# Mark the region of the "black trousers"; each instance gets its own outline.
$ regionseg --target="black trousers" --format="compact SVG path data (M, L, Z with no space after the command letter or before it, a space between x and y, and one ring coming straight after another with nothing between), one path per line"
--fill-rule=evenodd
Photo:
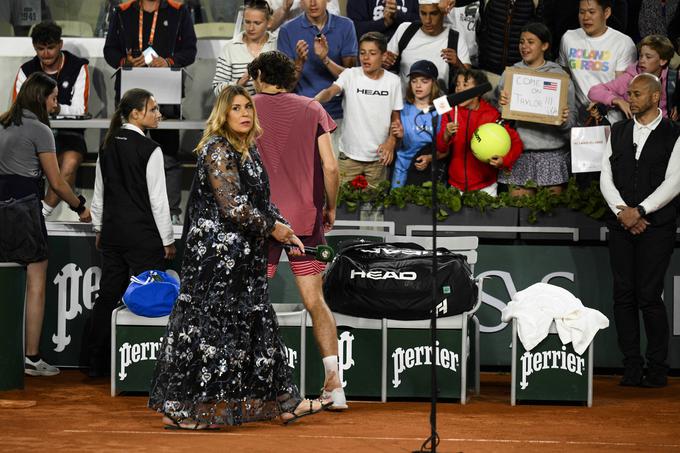
M641 311L647 340L646 358L649 369L666 370L669 345L669 325L667 313L662 298L665 276L674 247L676 226L674 222L663 226L649 226L642 234L634 236L619 226L610 224L609 243L610 258L613 277L614 314L619 346L624 357L624 367L642 367L644 363L640 350L640 322L639 315Z
M131 249L104 248L102 252L102 273L98 298L95 301L87 331L87 358L90 365L95 365L100 369L107 369L110 362L111 316L113 309L117 306L129 284L131 275L137 275L148 270L165 270L164 248L148 249L129 248Z

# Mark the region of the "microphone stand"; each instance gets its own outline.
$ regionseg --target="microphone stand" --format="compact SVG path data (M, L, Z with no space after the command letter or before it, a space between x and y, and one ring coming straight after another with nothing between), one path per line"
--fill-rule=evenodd
M417 453L428 450L435 453L440 440L436 429L437 413L437 400L438 394L436 368L437 317L437 272L438 268L437 251L437 216L438 210L437 179L437 164L436 137L439 115L432 115L432 158L431 165L432 197L432 273L433 277L432 284L431 323L430 329L431 335L431 403L430 419L431 429L430 437L426 439ZM445 96L450 107L455 106L475 97L482 95L493 88L488 82L475 87ZM432 105L428 110L422 111L414 118L418 129L417 118L420 114L425 115L436 110Z
M436 453L436 448L440 440L437 431L437 408L438 390L436 364L437 320L437 272L438 268L437 249L437 230L438 196L437 191L438 179L437 166L436 133L440 115L436 114L431 117L432 124L431 169L431 194L432 206L431 210L432 234L432 283L431 322L430 329L432 358L430 367L431 377L431 396L430 419L431 434L422 444L420 450L414 453L429 451Z

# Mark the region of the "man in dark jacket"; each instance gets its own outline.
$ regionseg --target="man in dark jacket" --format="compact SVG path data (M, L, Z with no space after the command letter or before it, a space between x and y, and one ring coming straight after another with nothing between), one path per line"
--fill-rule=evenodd
M195 60L197 52L196 37L190 12L186 6L175 0L131 0L116 7L110 18L109 28L104 47L104 56L108 64L114 68L125 67L166 67L181 68L191 65ZM168 196L173 224L181 224L180 214L181 188L181 169L177 156L179 149L179 132L174 130L156 130L151 133L151 137L160 144L164 155ZM180 110L178 105L161 106L161 112L166 119L180 118ZM119 80L116 84L117 98L119 94Z
M543 14L543 0L489 0L485 3L481 16L481 23L477 30L479 50L479 65L482 70L501 75L506 66L511 66L520 61L519 42L522 27L531 22L541 22Z
M347 0L347 15L354 23L358 38L371 31L381 32L389 41L399 25L404 22L416 22L420 20L419 15L419 11L418 0Z

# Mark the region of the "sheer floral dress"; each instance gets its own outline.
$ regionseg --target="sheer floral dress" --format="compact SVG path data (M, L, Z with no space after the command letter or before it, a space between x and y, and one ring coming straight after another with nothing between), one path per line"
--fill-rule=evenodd
M301 400L285 358L284 346L280 337L275 313L268 299L267 264L267 240L276 220L284 221L276 208L269 200L269 182L256 148L251 146L249 159L242 162L242 156L224 138L215 136L206 143L197 160L196 179L188 202L187 213L189 220L181 273L182 279L180 293L170 318L155 369L148 406L179 421L189 419L202 423L236 425L246 422L274 418L282 412L293 412Z

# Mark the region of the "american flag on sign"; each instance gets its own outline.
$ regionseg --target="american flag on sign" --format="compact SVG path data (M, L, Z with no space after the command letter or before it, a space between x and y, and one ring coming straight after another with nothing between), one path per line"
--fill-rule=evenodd
M543 84L544 91L545 90L557 91L557 82L544 81Z

